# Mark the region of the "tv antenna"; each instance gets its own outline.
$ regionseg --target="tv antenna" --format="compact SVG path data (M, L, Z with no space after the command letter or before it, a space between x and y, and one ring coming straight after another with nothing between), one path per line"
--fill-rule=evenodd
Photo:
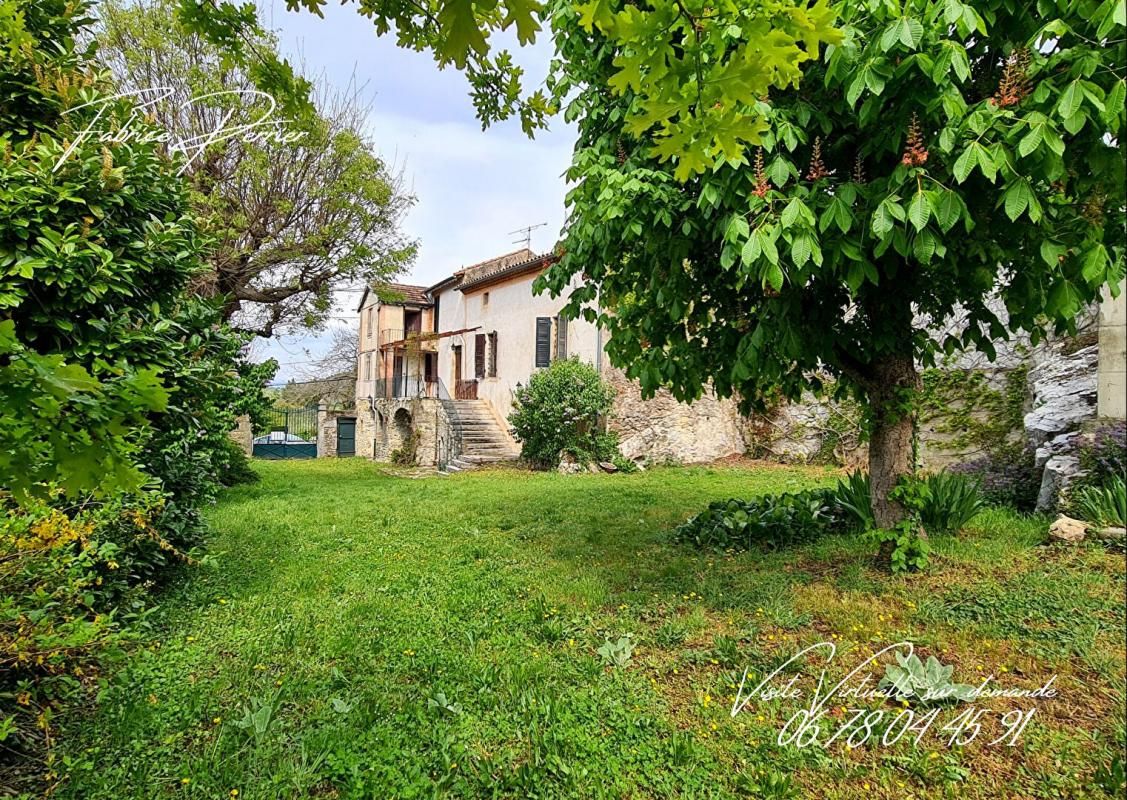
M513 244L523 243L526 249L531 249L531 235L533 230L544 227L548 224L545 222L524 227L508 233L507 235L514 235L521 234L518 239L513 240Z

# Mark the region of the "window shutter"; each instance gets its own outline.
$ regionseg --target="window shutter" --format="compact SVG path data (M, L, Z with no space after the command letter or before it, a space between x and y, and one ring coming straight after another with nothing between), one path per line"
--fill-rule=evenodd
M551 335L552 321L550 317L537 317L536 321L535 338L535 367L539 368L548 367L550 362L551 352Z
M475 337L475 378L480 379L485 378L486 352L486 336L478 333Z
M567 343L568 321L562 314L556 317L557 327L556 357L559 361L567 358Z
M497 346L498 336L496 331L489 333L489 362L488 375L491 377L497 377L498 371Z

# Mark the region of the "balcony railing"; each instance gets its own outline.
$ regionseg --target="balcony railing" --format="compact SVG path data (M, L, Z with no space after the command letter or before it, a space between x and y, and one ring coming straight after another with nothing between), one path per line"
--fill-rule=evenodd
M420 399L425 398L445 400L451 399L449 394L444 385L439 379L410 376L402 376L392 379L380 379L373 381L372 399Z
M379 345L381 349L392 346L403 349L414 348L424 351L437 351L437 336L433 333L412 330L394 329L382 329L379 334Z

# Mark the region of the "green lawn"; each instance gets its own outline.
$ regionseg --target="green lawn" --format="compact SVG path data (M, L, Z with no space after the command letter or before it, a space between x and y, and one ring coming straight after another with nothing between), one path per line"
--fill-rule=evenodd
M359 459L256 464L262 483L230 491L212 512L211 562L190 572L153 620L157 635L110 684L95 715L68 726L57 758L58 796L78 798L442 797L713 798L760 796L827 798L1038 798L1105 797L1094 773L1124 746L1124 556L1093 545L1069 548L1042 547L1046 522L993 511L980 515L961 536L937 541L933 567L920 577L892 577L874 568L869 548L855 537L831 537L799 549L729 555L688 551L666 543L668 530L714 499L798 489L834 480L828 471L773 468L662 468L635 475L558 476L498 470L428 478L397 477ZM921 743L796 748L775 743L780 727L801 707L796 700L756 701L734 718L728 713L744 666L762 675L806 645L830 639L841 647L829 676L841 676L876 649L904 637L956 667L954 679L970 683L993 671L1007 686L1036 687L1056 673L1056 699L978 701L996 717L1009 708L1037 708L1016 747L985 745L995 723L967 746L947 747L949 732L930 731ZM625 667L606 667L596 648L631 633L637 646ZM773 776L792 775L794 788L771 796L756 787ZM799 668L816 676L821 661Z

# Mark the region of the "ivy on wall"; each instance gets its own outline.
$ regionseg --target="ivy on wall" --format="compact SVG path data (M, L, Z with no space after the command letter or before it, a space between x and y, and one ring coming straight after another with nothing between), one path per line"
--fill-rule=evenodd
M920 399L920 423L939 435L928 443L941 450L969 454L994 454L1004 449L1012 442L1015 432L1023 430L1023 419L1027 390L1028 367L1023 365L1006 371L1002 387L992 387L987 372L978 370L958 370L947 368L933 368L923 372Z

